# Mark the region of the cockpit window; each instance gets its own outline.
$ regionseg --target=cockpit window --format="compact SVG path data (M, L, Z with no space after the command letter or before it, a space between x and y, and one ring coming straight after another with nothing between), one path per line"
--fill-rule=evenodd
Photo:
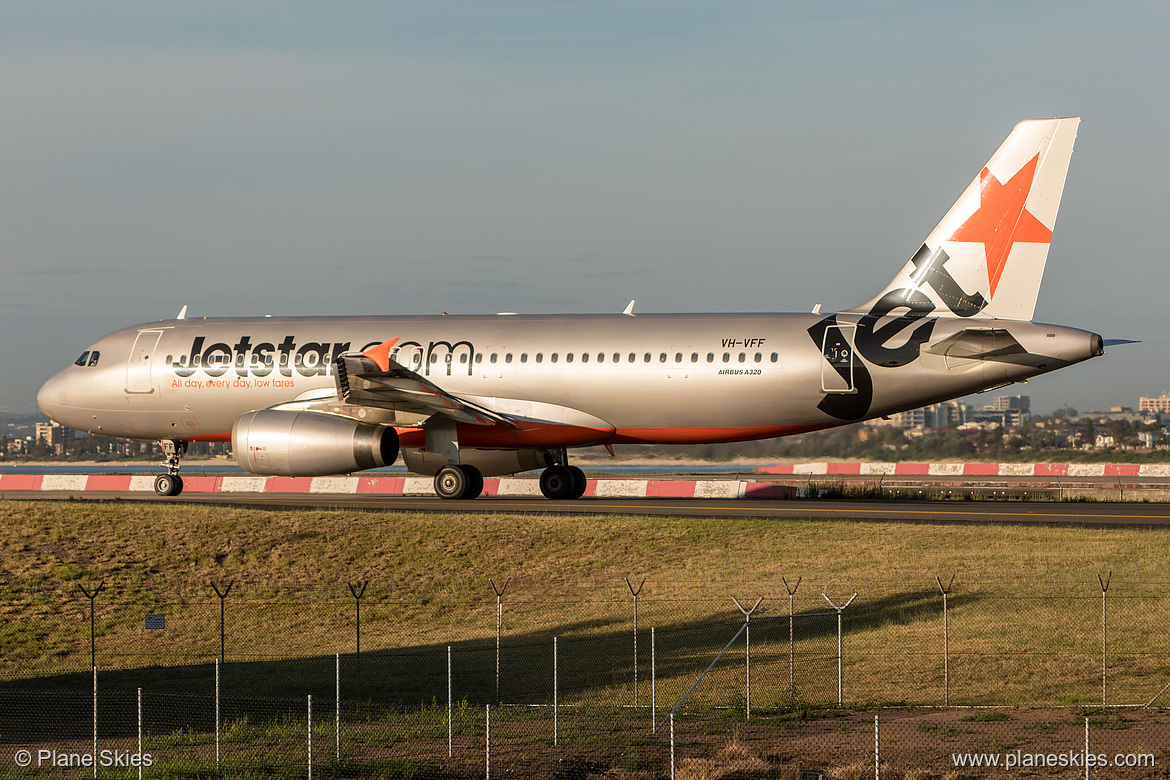
M84 367L88 366L92 367L97 365L100 356L100 352L95 350L83 352L80 357L73 363L78 366Z
M88 362L88 366L92 367L97 365L100 356L99 352L95 350L91 352L90 357Z
M82 353L80 357L75 361L75 365L80 366L86 366L90 353L87 351Z

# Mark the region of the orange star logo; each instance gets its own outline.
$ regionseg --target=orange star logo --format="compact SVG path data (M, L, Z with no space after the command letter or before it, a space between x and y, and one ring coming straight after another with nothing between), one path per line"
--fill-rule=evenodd
M1032 186L1039 153L1006 182L1001 183L985 167L980 175L980 206L951 236L950 241L984 243L991 297L993 297L1012 248L1016 242L1035 243L1050 243L1053 232L1024 208Z

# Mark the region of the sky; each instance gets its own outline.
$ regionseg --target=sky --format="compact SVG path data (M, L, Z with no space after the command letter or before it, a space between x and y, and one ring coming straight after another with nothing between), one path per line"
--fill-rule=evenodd
M33 413L37 387L100 335L126 325L174 317L185 304L191 316L361 314L619 312L634 298L637 312L836 310L867 301L887 284L1019 119L1052 116L1083 117L1034 319L1143 342L1001 392L1030 394L1034 411L1105 409L1169 390L1165 305L1170 275L1159 239L1170 172L1170 101L1165 100L1170 4L1158 2L737 2L558 0L185 2L5 0L0 15L0 412Z

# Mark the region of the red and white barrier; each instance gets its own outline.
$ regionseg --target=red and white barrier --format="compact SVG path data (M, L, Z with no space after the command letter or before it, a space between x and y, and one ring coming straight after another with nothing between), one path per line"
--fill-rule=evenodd
M1046 477L1170 477L1170 464L1036 463L910 462L808 462L761 467L758 472L779 475L819 475L828 476L841 475L940 476L973 477L983 476Z
M183 475L184 493L370 494L392 496L435 496L432 477L414 476L283 477L269 477L245 475L217 476ZM672 480L603 478L589 480L585 496L604 498L698 498L702 499L791 498L797 495L796 487L729 479ZM0 491L109 492L153 493L154 475L0 475ZM533 477L503 477L484 479L484 496L541 497L538 479Z

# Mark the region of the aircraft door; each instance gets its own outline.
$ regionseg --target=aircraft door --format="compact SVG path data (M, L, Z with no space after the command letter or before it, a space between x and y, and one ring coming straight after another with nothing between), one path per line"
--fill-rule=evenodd
M854 346L856 330L856 324L848 323L840 323L825 329L822 341L822 352L826 362L822 364L822 391L828 393L856 393L854 382L854 369L856 362Z
M136 338L128 361L125 386L125 392L129 394L149 394L155 391L152 381L151 368L157 345L162 335L162 331L140 331Z

